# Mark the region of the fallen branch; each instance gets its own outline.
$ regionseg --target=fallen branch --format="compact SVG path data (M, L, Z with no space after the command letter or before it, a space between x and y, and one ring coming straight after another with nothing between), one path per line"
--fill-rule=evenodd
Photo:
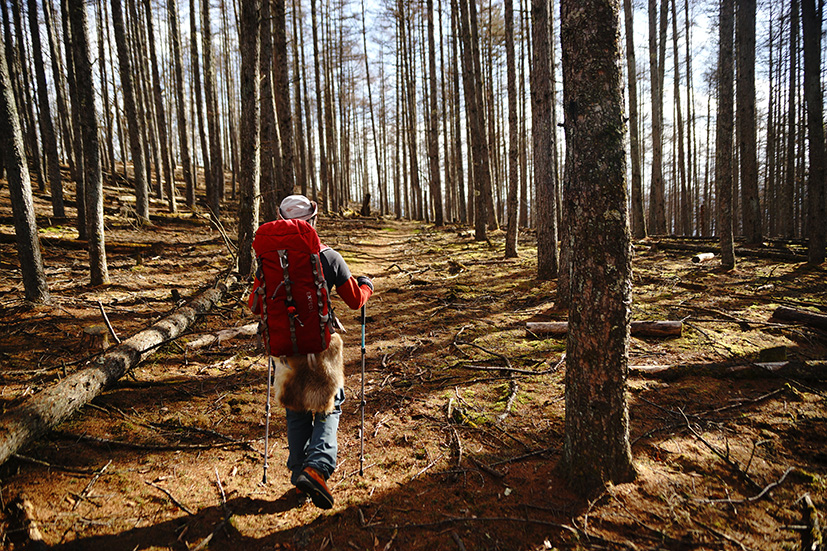
M218 331L214 333L201 335L194 339L186 342L186 348L191 349L196 349L211 346L214 344L220 345L224 341L233 339L239 337L256 335L260 324L256 322L241 327L226 329Z
M628 367L630 374L638 376L672 380L685 376L736 377L788 377L816 381L827 380L827 361L821 360L808 360L810 361L756 362L735 365L723 364L670 364L648 365L632 365Z
M85 435L76 435L69 433L58 433L69 438L101 445L110 446L115 446L148 451L168 451L191 450L201 450L219 448L231 446L241 446L246 447L256 440L239 441L241 440L202 444L142 444L125 441L120 441Z
M6 412L0 420L0 464L74 413L142 361L147 353L163 342L178 336L194 323L197 317L210 310L223 296L230 281L227 285L209 289L199 295L187 304L165 318L114 347L97 359L92 366L63 379L56 384L31 397L16 407Z
M110 461L100 469L96 471L93 477L83 490L78 496L78 500L73 504L72 510L74 510L81 501L87 500L88 496L91 491L91 489L101 476L106 470L112 462L112 460L108 460Z
M793 467L789 467L776 482L770 483L760 491L757 495L742 499L733 499L729 498L723 499L698 499L695 501L712 504L716 503L739 504L749 503L757 501L764 497L769 491L778 486L779 486L794 469Z
M172 503L185 512L193 516L195 513L179 501L172 495L170 491L150 481L145 481L146 484L163 492L170 499Z
M682 321L632 321L630 330L632 336L641 337L659 337L680 336L682 331ZM531 335L547 335L555 337L560 337L565 336L568 332L568 322L526 322L526 331Z

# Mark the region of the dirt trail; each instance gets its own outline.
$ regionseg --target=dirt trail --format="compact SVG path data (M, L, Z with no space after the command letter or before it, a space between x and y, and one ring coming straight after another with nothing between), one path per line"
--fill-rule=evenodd
M273 413L270 485L261 486L266 367L254 338L238 339L196 351L186 350L185 339L164 349L42 441L0 469L2 503L24 491L33 501L46 542L54 549L190 549L207 541L212 549L475 549L618 548L631 541L640 549L751 549L794 546L799 535L783 527L801 522L796 500L807 491L824 511L827 482L826 384L783 380L688 377L673 381L629 379L633 450L639 473L638 481L611 488L591 501L572 496L556 470L564 435L564 367L556 368L566 342L525 338L524 321L564 318L553 309L555 282L537 282L531 236L525 234L519 259L502 260L502 234L494 233L490 242L475 243L467 231L392 220L325 218L320 221L321 240L341 252L355 274L372 276L377 292L368 304L366 381L365 474L359 477L359 316L336 299L337 312L346 326L346 400L339 433L339 467L329 482L337 504L328 512L296 503L287 477L283 414ZM45 246L57 305L26 311L15 298L15 281L1 287L2 404L5 408L63 374L59 366L89 353L79 329L98 320L96 299L102 299L118 329L128 335L174 306L173 289L185 298L216 275L227 259L221 238L204 223L171 219L146 233L111 220L112 241L155 243L152 254L112 253L113 285L95 290L83 285L82 259L56 244ZM793 265L744 260L736 273L724 274L680 256L639 247L635 259L635 318L688 320L690 328L679 339L632 339L632 363L723 363L754 356L760 348L781 344L801 359L827 357L827 338L822 331L764 323L780 301L826 306L824 274ZM202 321L197 332L210 332L251 322L242 288ZM749 485L687 428L685 418L706 442L730 455L760 488ZM13 250L3 244L0 268L12 274ZM790 466L795 468L765 497L752 500L764 486L779 481ZM5 531L0 547L12 549L20 533ZM505 366L535 373L510 376Z

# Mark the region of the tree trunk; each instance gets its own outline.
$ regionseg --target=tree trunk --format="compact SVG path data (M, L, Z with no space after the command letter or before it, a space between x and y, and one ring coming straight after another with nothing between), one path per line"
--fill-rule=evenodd
M202 0L201 5L202 25L201 29L202 37L202 51L204 70L204 94L206 102L206 120L209 138L211 177L211 188L208 188L208 204L215 218L220 215L220 204L224 196L224 167L218 105L215 79L215 75L210 14L210 0Z
M239 227L238 231L239 253L239 273L245 277L253 274L255 264L255 254L252 247L253 238L257 227L259 210L260 144L260 119L261 109L259 80L260 72L260 51L261 39L259 25L260 0L242 0L240 25L241 73L240 91L241 101L241 150L245 152L240 158L239 192Z
M632 236L636 239L646 238L647 232L643 198L641 161L640 140L638 114L637 70L634 41L633 9L631 0L624 0L627 71L629 118L631 177L631 228Z
M732 204L733 184L732 158L733 154L733 62L734 0L722 0L721 5L719 33L718 83L718 110L716 124L716 151L715 174L716 182L718 234L720 241L722 266L726 269L734 269L735 265Z
M619 29L619 0L561 0L561 21L565 125L570 174L567 200L578 214L569 221L571 234L571 301L567 350L564 464L572 487L583 493L589 493L607 484L631 481L636 475L630 448L626 392L631 294L631 251L626 202L623 102Z
M544 280L557 278L559 266L556 204L556 184L554 176L555 170L552 152L554 147L552 121L551 115L553 98L551 94L551 52L549 26L551 14L549 0L532 0L532 27L534 50L534 55L531 85L532 115L532 133L534 156L534 171L536 206L538 278Z
M318 31L316 7L316 0L311 0L311 21L313 44L314 66L316 90L316 100L318 133L320 166L319 170L320 174L322 199L321 205L324 212L328 212L329 199L328 194L330 187L325 135L325 126L323 116L323 93L320 72L321 74L321 61L319 49Z
M739 147L740 177L742 197L742 230L748 244L760 244L762 240L761 208L759 200L756 125L755 57L756 53L756 0L738 0L736 27L738 78L736 85L736 98Z
M195 181L190 153L190 148L187 130L187 123L185 111L183 68L180 29L177 0L167 0L167 10L171 32L171 40L174 83L174 92L176 96L176 111L179 143L184 182L186 190L185 199L187 206L192 209L195 205Z
M0 150L8 181L14 220L17 250L26 300L38 303L49 301L49 293L42 260L34 210L31 185L20 123L4 48L0 48Z
M52 207L54 216L59 217L65 216L63 200L63 193L56 136L49 101L47 83L43 60L40 36L40 28L37 15L37 4L35 0L28 0L28 14L32 43L32 56L34 64L37 83L37 92L40 115L39 119L42 139L47 159L47 170Z
M817 10L815 0L802 0L803 17L804 79L804 92L807 109L807 118L809 138L808 210L807 214L808 238L808 262L815 267L825 261L825 241L827 229L827 206L825 178L825 153L823 109L821 82L821 27L822 15L821 2Z
M456 176L457 199L459 204L459 217L462 224L468 224L469 216L466 200L465 181L465 174L463 166L464 155L463 150L462 128L460 110L460 66L458 56L459 43L457 39L459 23L458 19L459 15L455 6L456 2L452 0L452 21L451 44L452 60L451 64L453 69L452 75L453 93L452 112L453 134L453 153Z
M260 164L263 221L274 221L278 216L279 201L282 186L279 182L282 177L282 163L277 126L273 75L273 41L271 9L271 4L268 0L262 4L260 34L261 94L261 153Z
M437 82L438 76L436 72L436 53L433 17L433 0L426 0L426 13L428 32L428 56L429 66L428 71L430 75L429 110L428 152L429 162L430 188L434 211L434 223L438 226L444 225L444 219L439 151L439 113L437 107Z
M518 256L518 188L519 148L518 137L519 133L517 111L516 69L514 41L513 0L505 0L505 31L507 66L508 119L509 129L508 195L507 200L507 229L505 251L505 258L514 258Z
M788 111L787 116L787 138L785 162L785 176L781 189L779 205L780 235L785 238L792 238L795 234L795 211L794 206L795 198L796 155L797 115L796 107L797 90L794 84L798 70L798 48L799 0L791 0L790 13L790 28L789 57L790 61Z
M652 114L652 173L650 185L650 195L648 229L650 233L662 235L667 233L665 210L665 186L663 176L663 77L663 69L660 65L658 53L658 13L657 0L649 0L649 50ZM666 11L661 7L660 14L661 26L665 26Z
M195 93L195 109L199 132L199 140L203 163L205 186L207 190L212 190L213 186L212 179L212 171L209 146L207 140L207 132L203 109L203 89L201 79L201 72L198 53L197 20L197 13L194 0L190 0L189 4L190 20L190 31L191 73L193 86ZM195 183L197 188L197 168L194 172ZM210 0L200 0L205 3Z
M147 27L152 77L152 84L163 169L169 211L173 214L177 212L176 198L173 169L171 162L167 124L167 120L161 88L161 84L155 47L155 41L150 0L144 0L146 12Z
M80 121L83 139L83 148L85 175L86 220L90 271L90 284L95 285L103 285L109 282L104 240L103 187L99 150L98 130L95 107L92 69L90 59L86 12L84 0L69 0L69 13L72 30L76 79L79 103Z
M684 130L683 109L681 97L681 85L679 52L676 1L671 0L672 15L674 73L674 108L676 115L677 137L677 161L678 177L675 185L679 189L678 212L679 224L676 224L676 229L684 235L692 235L692 225L690 205L690 195L687 183L686 154L684 143Z
M18 406L5 412L0 423L0 464L63 421L114 383L130 369L138 364L155 349L166 341L177 337L195 322L197 316L205 313L222 298L225 288L207 290L189 303L147 329L136 334L110 350L96 361L93 366L64 378L58 383L29 398Z
M278 198L279 203L286 196L293 194L295 185L293 143L293 124L290 105L290 88L288 68L288 59L286 27L285 0L273 0L273 80L276 118L279 127L281 168L280 187Z
M138 120L135 92L132 77L133 73L131 60L127 45L121 0L112 0L112 7L113 25L119 62L119 69L130 148L130 153L132 157L134 185L136 196L136 211L140 219L148 222L149 216L148 183L146 179L144 152Z

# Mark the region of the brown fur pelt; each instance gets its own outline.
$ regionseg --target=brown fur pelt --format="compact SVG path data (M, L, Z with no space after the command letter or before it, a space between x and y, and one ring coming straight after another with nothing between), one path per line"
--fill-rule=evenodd
M274 384L276 401L287 408L296 411L324 412L329 414L334 408L334 398L337 391L344 386L343 351L343 342L339 334L333 334L328 347L325 351L312 354L275 358Z

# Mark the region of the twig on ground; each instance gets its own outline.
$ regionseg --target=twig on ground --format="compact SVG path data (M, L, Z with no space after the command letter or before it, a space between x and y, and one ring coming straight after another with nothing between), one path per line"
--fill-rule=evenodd
M11 457L29 463L56 470L79 474L83 474L92 475L96 474L97 470L84 469L73 467L49 463L45 461L19 454L12 454Z
M103 319L105 323L108 330L116 343L119 344L122 342L116 333L108 317L101 301L98 299L97 303Z
M510 391L509 394L504 411L499 415L497 416L497 420L500 422L504 421L509 414L513 406L513 404L517 396L519 390L519 386L515 377L512 372L510 376L509 387Z
M61 432L57 432L57 434L65 437L89 442L97 444L125 447L135 449L157 451L168 451L187 450L210 449L231 446L246 446L257 440L238 441L224 442L205 444L144 444L122 441L118 441L85 435L76 435L69 433Z
M706 529L712 533L738 546L743 551L751 551L750 548L746 547L742 542L710 526L703 522L696 519L692 519L695 523Z
M468 456L474 464L480 469L493 476L497 478L504 478L506 474L486 464L473 456Z
M458 534L454 531L451 531L451 536L460 551L466 551L466 548L462 540Z
M87 500L89 492L91 491L91 489L101 476L106 470L112 462L110 459L107 464L97 471L93 477L84 489L78 496L78 500L73 504L72 510L74 510L81 501Z
M503 464L512 463L546 453L552 451L560 451L555 447L551 447L537 450L518 456L511 458L498 461L490 464L493 467Z
M172 495L170 491L150 481L143 481L148 485L157 489L164 493L170 499L172 503L185 512L191 515L195 515L195 512L191 510L185 505L183 504Z
M414 480L423 474L434 466L438 462L444 457L444 454L440 454L437 458L432 461L424 468L416 474L409 480L413 481Z
M747 482L756 489L762 489L737 463L721 452L706 440L692 427L690 422L681 409L687 427L694 436L731 467Z
M769 484L762 489L757 495L741 499L733 499L729 498L723 499L696 499L696 501L704 503L716 503L739 504L749 503L757 501L764 497L769 491L783 483L786 478L795 468L789 466L778 480Z

